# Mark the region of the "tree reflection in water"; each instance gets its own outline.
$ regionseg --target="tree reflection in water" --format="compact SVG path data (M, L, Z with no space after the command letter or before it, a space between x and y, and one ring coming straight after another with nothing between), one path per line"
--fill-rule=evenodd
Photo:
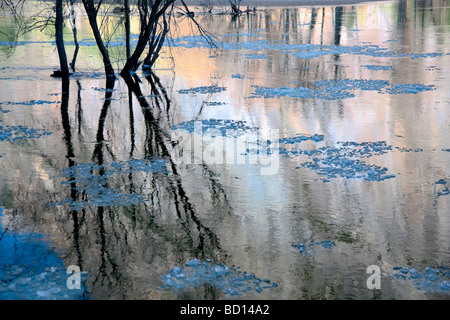
M88 286L93 298L126 298L141 297L143 292L135 292L146 288L151 292L161 284L153 273L162 274L172 267L194 258L223 262L227 255L222 248L215 232L204 220L189 195L189 182L185 181L180 166L176 164L170 151L173 147L170 133L171 123L171 101L157 76L149 71L145 78L148 82L151 94L145 98L138 77L124 79L128 89L130 120L130 144L129 161L117 161L111 143L105 135L108 125L108 114L116 81L106 81L103 101L98 121L95 144L90 163L78 163L76 159L82 159L76 152L73 143L74 136L69 114L69 96L70 86L68 81L62 81L61 117L68 165L61 173L67 180L62 183L70 186L70 197L57 203L69 210L72 223L70 261L89 273ZM230 214L232 210L223 188L215 177L215 173L206 164L202 164L203 179L211 194L211 206L224 209L217 214ZM133 96L139 104L145 124L145 137L138 137L134 125ZM205 285L203 289L192 295L202 294L202 298L212 298L217 294L216 290ZM78 120L82 119L83 110L81 98L78 94L77 101ZM135 281L148 281L148 285L129 290ZM143 159L137 159L134 154L142 151ZM78 123L78 133L86 127ZM136 138L140 138L146 143L136 144ZM78 93L82 87L78 81ZM144 150L137 150L141 145ZM170 293L153 293L157 295Z

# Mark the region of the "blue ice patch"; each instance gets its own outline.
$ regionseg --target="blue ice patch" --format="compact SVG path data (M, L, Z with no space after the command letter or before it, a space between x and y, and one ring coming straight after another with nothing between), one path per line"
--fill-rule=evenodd
M450 190L448 186L447 186L450 180L450 179L446 178L447 179L442 178L435 182L435 185L438 185L441 189L437 191L437 196L443 196L450 195Z
M413 84L398 84L391 87L393 88L388 88L386 89L386 93L391 94L416 94L420 92L436 90L434 85Z
M390 70L394 70L394 67L392 66L376 65L363 65L362 67L366 68L367 69L375 71Z
M232 78L240 79L244 79L244 75L238 73L236 74L231 75Z
M51 133L42 129L36 129L28 128L22 125L12 126L7 125L5 126L0 125L0 142L5 141L20 145L26 143L28 139L34 139L49 135L52 134Z
M81 289L70 290L67 286L68 275L61 259L58 254L57 250L50 246L49 236L36 233L32 233L22 232L18 233L2 227L2 220L3 210L0 206L0 300L77 300L86 298L84 283L86 274L82 273Z
M450 194L450 189L448 187L444 188L441 192L440 190L437 194L439 196L445 196Z
M90 205L101 207L116 206L126 206L141 203L148 200L138 193L123 193L111 187L112 183L108 183L109 179L118 176L137 172L157 174L169 174L166 161L162 159L132 159L132 160L120 162L113 162L109 165L98 165L90 163L79 164L62 170L62 176L67 179L61 183L65 185L74 185L76 190L84 194L85 200L79 200L68 198L49 205L62 205L69 204L72 210L77 211L81 210Z
M259 279L254 274L240 271L233 267L229 267L221 263L215 264L208 260L204 261L197 259L193 259L186 262L184 267L175 267L167 272L162 278L163 284L158 290L170 289L176 291L193 289L205 285L210 285L220 289L225 294L233 296L241 296L248 292L253 291L260 293L265 289L276 288L278 285L267 279Z
M220 87L216 85L211 85L213 86L201 86L188 89L184 89L178 90L178 93L183 94L199 94L218 93L226 90L226 88L224 87Z
M314 150L307 150L301 151L298 153L312 156L311 160L302 163L301 166L311 169L320 175L326 176L327 180L340 177L349 179L354 178L369 181L380 181L396 177L387 173L388 169L374 165L367 164L359 159L364 158L368 158L375 155L380 155L392 150L391 146L387 145L385 141L373 142L365 142L359 143L350 141L339 143L338 146L324 147Z
M404 267L394 267L393 270L394 271L393 275L394 279L402 280L406 280L412 282L417 289L422 290L429 292L450 292L450 269L446 267L440 266L434 268L430 267L426 267L424 271L419 271L416 269L403 266Z
M367 91L373 91L382 94L416 94L420 92L435 90L435 85L411 84L399 84L392 86L389 81L383 80L353 79L348 79L336 80L321 80L313 82L315 88L311 88L299 87L295 88L289 87L278 87L274 88L268 87L254 86L256 90L252 93L253 97L274 98L287 96L295 98L308 99L314 99L333 100L351 98L356 96L351 92L356 90Z
M209 134L211 135L226 136L232 135L235 136L242 134L246 132L254 132L258 128L249 126L243 121L238 120L218 119L204 119L202 120L192 120L180 123L172 126L172 130L179 130L186 131L190 133Z
M321 247L326 249L330 249L336 246L335 242L330 240L327 240L317 241L313 239L312 239L306 244L301 243L299 244L292 244L291 246L298 249L300 253L304 253L308 251L307 250L312 248L316 246L321 246Z

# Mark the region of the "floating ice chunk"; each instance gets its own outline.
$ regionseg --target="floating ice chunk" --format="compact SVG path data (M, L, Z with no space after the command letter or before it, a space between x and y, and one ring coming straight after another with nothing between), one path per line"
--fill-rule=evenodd
M320 242L320 245L325 248L331 248L336 245L334 241L326 240L324 240Z
M204 102L206 104L204 105L211 106L216 106L223 105L227 104L225 102L215 101L208 101Z
M389 81L383 80L356 79L344 79L342 80L327 80L315 81L314 84L318 87L322 87L330 91L332 90L337 91L350 90L354 90L358 89L368 91L380 91L384 88L389 85Z
M28 100L30 101L14 102L8 101L0 102L0 106L3 105L36 105L51 104L55 104L59 102L57 101L38 100Z
M363 65L362 67L366 68L367 69L376 71L387 70L394 70L394 67L392 66L376 65Z
M62 261L59 256L50 245L46 235L25 232L17 233L11 230L7 232L3 232L3 228L0 223L0 300L15 300L82 299L85 292L84 281L86 274L81 274L82 285L81 290L69 290L66 284L67 278L67 274ZM0 206L0 217L3 210Z
M70 204L72 210L78 211L83 209L90 204L101 207L112 206L125 206L140 203L147 201L140 193L124 193L108 187L108 179L116 176L130 174L128 173L138 172L158 174L168 174L167 164L165 160L153 158L151 159L132 159L128 161L118 162L113 162L109 165L97 165L90 163L79 164L62 170L62 176L67 179L61 183L68 185L75 184L77 190L82 192L86 195L86 200L64 199L51 205L61 205Z
M291 246L296 248L301 252L299 253L304 253L306 250L306 246L303 244L302 243L295 245L295 244Z
M354 160L346 158L339 154L331 154L317 161L308 161L301 164L302 166L310 169L321 175L325 175L328 179L340 177L350 179L352 178L357 179L363 179L367 181L380 181L396 177L393 175L387 174L387 169L377 166L367 164L359 160Z
M208 134L213 136L217 135L226 136L235 136L240 135L246 132L254 132L257 128L248 126L244 121L239 121L224 119L204 119L202 120L193 120L185 122L180 123L172 126L172 130L179 130L186 131L190 133L195 133Z
M187 89L182 89L177 91L181 94L201 94L214 93L218 93L226 90L226 88L224 87L220 87L216 85L211 85L213 86L203 86Z
M287 96L305 99L311 98L331 100L339 99L352 98L356 95L350 92L354 90L371 91L375 91L380 93L397 94L415 94L419 92L426 91L435 90L434 85L410 84L398 84L390 88L390 81L382 80L352 79L344 79L342 80L325 80L315 81L313 84L317 87L313 89L302 87L293 88L289 87L277 87L275 88L256 86L253 95L257 97L271 98Z
M444 53L424 53L420 54L412 54L410 55L411 59L426 58L432 57L430 58L432 58L444 55Z
M442 282L439 285L441 289L446 291L450 291L450 281L446 280Z
M177 266L170 270L162 278L163 284L158 290L171 289L177 291L185 289L186 290L198 287L205 284L214 286L222 290L222 293L233 296L240 296L250 291L255 291L259 293L265 289L277 287L277 284L271 282L267 279L259 279L254 274L240 271L233 267L229 267L221 263L215 264L208 260L204 261L197 259L193 259L186 262L183 268Z
M243 79L244 79L244 76L241 74L238 73L236 74L231 75L232 78Z
M309 136L307 135L299 135L289 138L285 138L279 139L279 143L286 144L291 144L300 142L308 140L313 140L311 141L318 142L323 141L324 137L323 135L316 134L314 135Z
M446 267L441 266L436 268L426 267L424 271L419 271L414 268L402 267L393 267L395 279L407 280L411 281L419 290L423 290L431 292L439 292L443 290L446 291L450 290L449 281L450 274L450 270Z
M403 152L423 152L423 149L419 148L413 149L409 149L405 148L395 147L396 150Z
M49 135L52 133L41 129L32 129L21 125L13 126L4 126L0 125L0 142L6 141L17 144L22 144L26 143L28 139L34 139Z
M305 253L307 250L309 248L320 245L322 247L327 249L331 249L332 247L336 246L335 242L330 240L316 241L313 239L311 239L307 245L303 244L304 243L296 244L292 244L291 246L298 249L300 253Z
M420 92L426 91L430 91L435 90L435 86L433 85L413 84L398 84L390 88L386 89L386 92L390 94L416 94Z

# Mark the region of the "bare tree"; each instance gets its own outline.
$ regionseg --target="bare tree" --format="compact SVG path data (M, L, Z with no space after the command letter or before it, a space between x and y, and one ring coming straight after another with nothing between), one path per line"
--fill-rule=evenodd
M16 42L19 37L33 30L44 31L48 26L52 26L55 22L54 15L54 7L45 2L40 3L34 7L34 12L30 14L25 12L25 6L27 2L26 0L0 0L0 11L4 12L8 18L13 20L12 28L4 31L0 29L0 35L4 36L8 40L10 48L9 55L14 51Z
M74 0L69 0L70 10L70 16L71 20L72 30L74 41L75 49L73 55L72 60L70 64L71 69L75 72L75 69L76 61L80 46L78 42L77 32L76 23L76 17L74 7Z
M104 0L97 0L99 1L91 0L82 0L83 5L88 16L89 23L91 27L97 46L102 56L106 76L110 77L114 77L114 69L112 65L108 50L107 49L102 38L97 20L98 14L102 4Z
M55 0L56 4L55 8L56 12L55 23L55 39L59 57L61 77L65 78L69 78L69 71L66 52L65 50L63 34L63 19L64 21L63 12L63 0Z
M131 73L136 71L140 64L139 60L145 50L146 46L150 41L150 49L154 51L149 53L150 56L146 62L151 63L157 58L158 54L168 30L167 19L167 11L173 8L175 0L157 0L153 1L143 0L138 0L138 6L140 21L140 31L137 44L133 52L127 60L121 72L122 77L128 77ZM161 25L162 20L162 31L158 32L157 30Z
M137 43L133 49L130 43L130 0L124 0L123 5L124 18L118 24L125 23L126 36L126 61L120 73L121 77L128 77L134 73L142 63L141 58L147 50L143 63L143 69L148 70L152 68L158 58L164 43L170 31L176 0L137 0L136 7L139 15L140 29ZM20 0L16 3L12 0L0 0L0 10L10 10L18 22L22 33L38 28L44 29L49 25L55 25L55 38L60 61L60 70L52 75L67 77L69 73L68 65L74 71L79 48L77 37L76 22L74 7L75 0L55 0L54 7L51 2L45 2L39 3L44 9L31 17L26 17L21 13L26 0ZM106 77L115 78L115 72L108 47L109 39L105 39L105 35L101 33L102 26L108 17L108 10L103 10L102 16L98 16L105 0L80 0L87 15L93 35L102 58ZM69 15L75 46L71 63L69 65L64 45L63 33L64 21L64 3L69 4ZM212 47L216 46L211 37L194 18L194 15L183 0L179 0L185 10L185 14L194 24L201 35L205 37ZM44 10L48 10L43 14Z
M229 4L230 3L233 14L239 14L243 12L240 9L240 4L241 0L229 0Z

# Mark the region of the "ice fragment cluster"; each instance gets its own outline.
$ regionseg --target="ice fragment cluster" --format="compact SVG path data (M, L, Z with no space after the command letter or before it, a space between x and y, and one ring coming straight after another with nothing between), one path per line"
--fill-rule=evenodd
M278 286L277 284L270 281L271 280L257 278L254 274L241 271L234 267L228 267L222 263L214 264L210 260L202 261L198 259L193 259L186 262L184 267L175 267L162 277L163 284L159 290L170 289L177 291L196 288L203 285L210 285L220 289L225 294L233 296L241 296L250 291L255 291L260 294L264 289L274 288Z
M115 176L126 175L132 172L155 173L169 174L166 162L161 159L132 159L132 160L121 162L113 162L108 166L89 163L80 164L62 170L62 176L67 179L61 184L69 185L73 185L77 191L84 194L86 200L65 199L52 205L57 205L70 204L73 211L83 210L86 206L91 205L102 207L111 206L125 206L139 203L147 201L140 193L123 193L111 188L108 183L108 179Z
M312 239L306 244L301 243L299 244L292 244L292 248L293 247L298 249L300 253L304 253L308 251L307 250L315 246L320 246L327 249L330 249L336 245L334 241L326 240L321 241L317 241L313 239Z
M440 266L435 268L427 267L422 271L404 266L402 267L398 266L393 268L394 273L393 274L394 279L406 280L410 281L420 290L431 292L450 292L450 269L446 267Z

